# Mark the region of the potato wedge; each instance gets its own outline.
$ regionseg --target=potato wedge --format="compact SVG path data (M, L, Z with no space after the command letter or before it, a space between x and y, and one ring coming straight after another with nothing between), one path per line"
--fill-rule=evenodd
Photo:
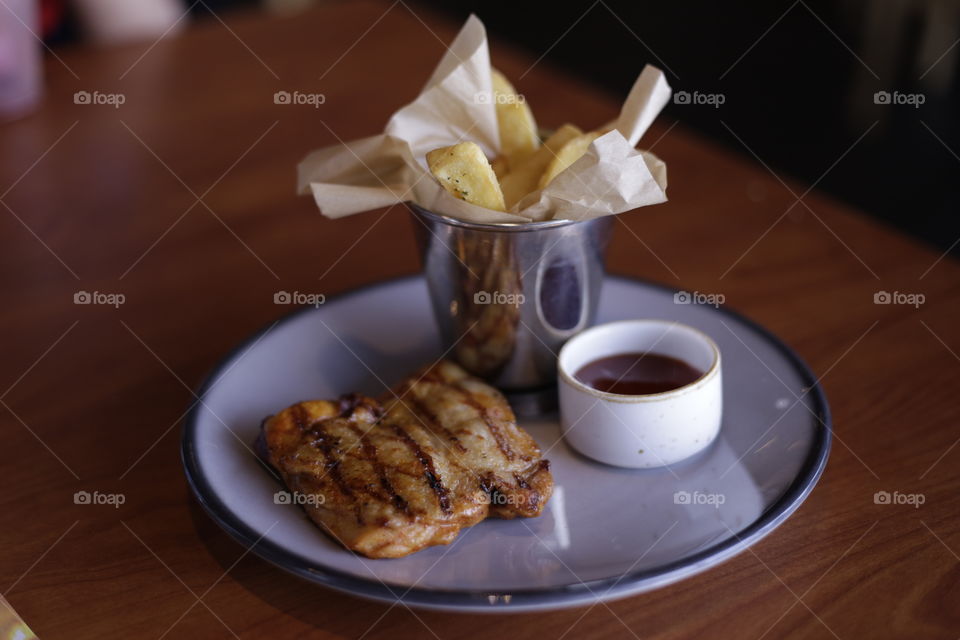
M509 170L508 160L506 156L500 155L491 162L491 165L498 180L503 178Z
M431 172L440 182L448 192L460 199L476 205L499 211L505 211L504 197L493 169L479 146L472 142L463 142L452 146L439 148L429 152L426 156L428 166Z
M592 142L601 135L601 132L589 132L577 136L567 141L559 150L549 164L539 180L538 188L543 189L560 173L571 165L584 155Z
M532 111L523 97L519 95L506 77L495 69L491 68L493 96L497 117L502 155L507 158L508 166L515 164L535 151L540 145L537 128Z
M517 164L501 179L501 186L507 208L511 207L529 193L536 190L541 176L559 151L567 142L583 133L577 126L568 123L561 126L534 153Z

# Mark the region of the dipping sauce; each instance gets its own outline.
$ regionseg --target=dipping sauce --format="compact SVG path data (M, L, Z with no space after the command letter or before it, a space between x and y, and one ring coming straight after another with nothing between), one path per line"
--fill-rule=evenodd
M703 373L685 362L675 358L654 353L644 352L613 355L595 360L581 367L575 374L576 379L582 383L603 392L625 395L637 395L661 393L687 385L701 377Z

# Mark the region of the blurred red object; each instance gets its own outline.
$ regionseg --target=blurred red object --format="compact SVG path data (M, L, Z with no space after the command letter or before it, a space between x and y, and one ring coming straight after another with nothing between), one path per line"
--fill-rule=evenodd
M41 34L44 39L48 38L55 31L65 18L66 14L66 4L65 0L40 0L40 5L41 13L40 18Z

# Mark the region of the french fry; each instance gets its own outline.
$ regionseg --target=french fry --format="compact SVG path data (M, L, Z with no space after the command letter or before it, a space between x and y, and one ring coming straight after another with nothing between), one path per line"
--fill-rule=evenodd
M537 128L532 111L523 97L518 94L510 82L501 72L491 68L491 73L494 103L497 117L502 155L507 159L508 167L511 167L534 152L540 145Z
M503 194L493 169L479 146L472 142L463 142L452 146L439 148L429 152L426 156L428 166L432 174L437 178L447 191L459 199L480 206L499 211L506 211Z
M539 180L538 188L543 189L559 174L584 155L592 142L603 133L600 132L588 132L569 139L557 152L556 155L550 162Z
M549 137L537 151L523 160L509 171L501 180L501 186L506 206L511 207L529 193L536 190L540 179L546 169L560 149L572 139L584 133L577 127L569 123L561 126Z

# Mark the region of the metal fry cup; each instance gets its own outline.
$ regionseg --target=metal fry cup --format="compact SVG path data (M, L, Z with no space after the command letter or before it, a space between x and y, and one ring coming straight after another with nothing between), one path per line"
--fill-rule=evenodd
M605 256L613 220L609 215L584 221L557 220L519 224L483 224L467 222L431 212L409 202L431 301L444 347L451 357L472 373L494 384L508 395L516 412L528 416L556 407L557 352L567 339L593 324L603 280Z

